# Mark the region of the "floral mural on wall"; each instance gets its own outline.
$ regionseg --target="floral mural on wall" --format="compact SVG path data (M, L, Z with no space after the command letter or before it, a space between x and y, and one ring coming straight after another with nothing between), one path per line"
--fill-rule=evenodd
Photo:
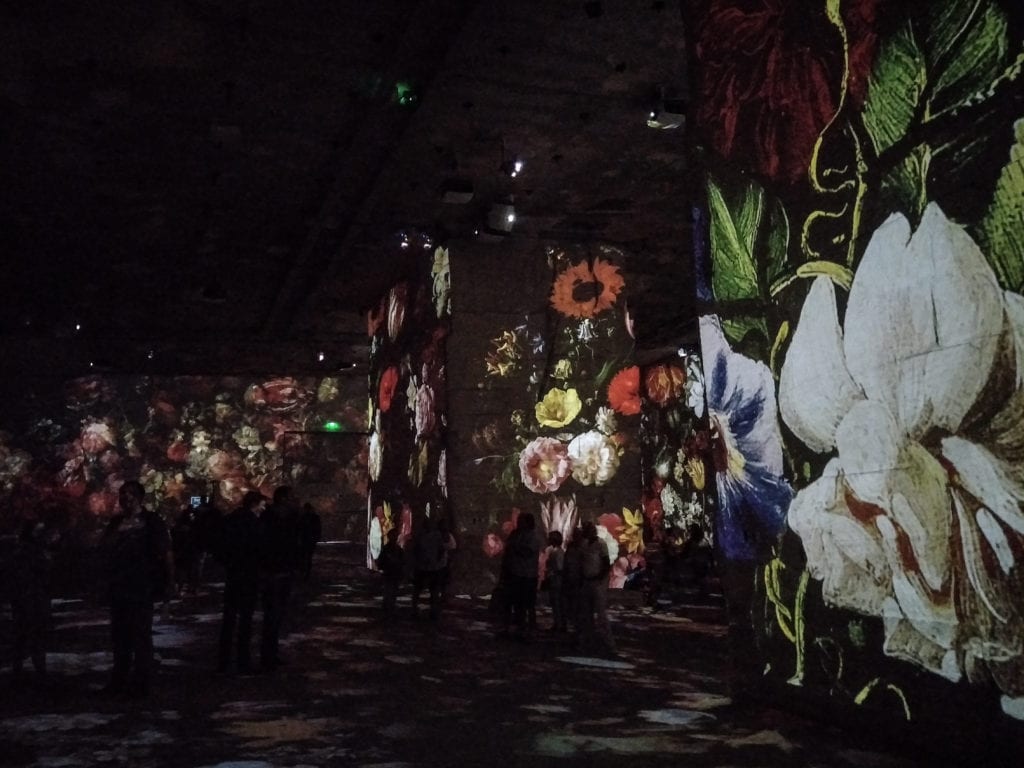
M482 541L485 554L496 559L520 509L534 513L543 531L560 530L565 536L587 518L596 521L613 565L610 586L621 587L639 577L644 567L644 542L638 478L639 446L637 438L642 402L641 370L633 361L632 323L625 304L626 281L621 268L622 254L608 246L589 249L550 249L547 255L552 274L546 312L525 316L522 321L501 329L492 339L479 368L481 390L500 389L510 392L509 410L479 424L472 438L478 453L475 464L493 469L492 490L512 508L510 519L498 522Z
M717 541L737 572L749 565L757 647L772 678L904 718L945 717L960 700L1007 722L1024 719L1024 389L1024 108L1022 104L1024 6L988 0L890 4L867 0L817 2L711 0L688 3L696 60L697 112L708 153L707 204L697 235L699 292L716 310L700 321L718 500Z
M325 422L334 421L346 432L360 434L365 428L365 412L346 379L332 376L317 378L284 376L260 378L193 376L181 377L122 377L90 376L59 384L41 382L17 409L3 415L6 431L0 432L0 503L6 525L23 515L51 515L63 523L107 517L116 511L118 489L125 480L138 479L147 490L147 503L172 516L195 495L211 496L214 504L225 510L237 505L246 491L254 488L269 496L279 484L331 483L339 496L361 497L366 493L365 442L361 436L346 441L346 449L329 459L312 444L310 432L321 431Z
M368 334L370 338L368 471L370 479L367 506L368 537L367 566L372 569L390 530L398 529L398 543L404 548L412 538L414 525L426 515L445 520L448 491L445 431L447 427L446 404L446 341L451 321L449 252L421 236L412 245L423 257L410 260L405 278L390 288L368 315Z
M681 357L647 366L642 369L644 395L640 433L644 471L642 510L652 539L661 540L665 533L674 530L673 535L680 535L693 525L700 525L709 541L714 541L713 524L715 503L713 488L707 483L713 478L711 444L705 397L705 380L698 349L684 349Z

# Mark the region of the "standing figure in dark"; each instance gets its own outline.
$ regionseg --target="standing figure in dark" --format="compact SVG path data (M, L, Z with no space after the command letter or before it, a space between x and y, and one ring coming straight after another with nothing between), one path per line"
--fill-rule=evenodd
M196 585L202 583L206 562L210 556L219 561L223 556L222 548L223 542L223 519L219 511L212 503L207 496L195 510L195 520L194 529L196 545L198 553L196 573Z
M584 539L581 528L576 528L570 535L569 540L566 545L563 563L562 604L564 623L567 629L571 624L573 634L578 634L580 626L578 622L583 582L582 547Z
M535 518L531 513L523 512L517 517L516 526L506 542L502 569L509 593L510 612L506 612L505 625L502 634L508 634L510 618L516 626L516 634L519 639L527 640L531 628L529 625L530 617L535 616L539 558L541 541L536 530Z
M316 545L320 541L322 533L321 519L310 502L302 506L302 512L299 519L300 548L299 559L299 566L304 579L308 581L311 575L313 559Z
M448 595L448 590L451 578L452 562L458 547L456 540L447 521L443 518L438 521L438 530L443 544L442 567L439 576L439 584L438 589L442 602L446 602Z
M261 586L261 600L263 615L261 638L261 666L264 671L273 671L283 663L279 653L279 639L291 591L291 582L297 559L297 516L290 486L281 486L275 490L272 504L266 508L260 518Z
M179 514L171 531L172 548L176 578L179 580L178 589L183 594L187 592L195 594L198 578L199 554L197 544L196 518L195 511L191 506L187 506Z
M580 644L588 651L601 651L610 655L616 655L615 646L608 617L608 577L611 569L610 558L606 545L599 537L595 524L588 521L582 525L583 542L581 548L581 565L583 581L580 598L579 621Z
M550 631L563 632L568 630L563 600L563 592L565 553L562 547L563 543L563 534L559 531L553 530L548 533L547 542L548 546L545 550L545 576L553 622Z
M260 546L260 517L266 505L266 499L257 491L249 491L244 496L242 506L231 513L224 519L224 543L221 554L225 572L225 583L223 613L219 647L218 672L225 673L229 667L232 645L237 624L237 670L239 674L250 674L251 668L250 643L253 619L259 590Z
M430 604L430 618L435 620L439 617L441 608L440 591L443 570L447 552L442 534L433 518L425 517L418 533L414 539L414 564L415 568L412 598L412 610L414 619L418 617L420 596L424 588L428 589Z
M398 543L399 532L398 528L392 528L387 535L387 542L382 549L377 559L377 566L383 574L383 591L382 604L384 620L389 620L394 617L398 591L405 572L405 558L404 551Z
M37 679L44 680L46 672L46 648L50 623L50 594L51 560L46 548L44 524L29 521L22 526L17 545L9 564L10 568L5 578L5 588L9 590L13 624L13 639L12 672L16 685L22 681L24 657L30 654Z
M120 513L110 520L104 532L101 545L107 558L113 652L113 667L110 681L105 690L112 693L130 693L143 696L148 693L153 663L152 625L155 601L162 601L168 596L174 582L173 563L168 529L161 517L143 506L145 491L140 483L130 480L122 485L119 494Z

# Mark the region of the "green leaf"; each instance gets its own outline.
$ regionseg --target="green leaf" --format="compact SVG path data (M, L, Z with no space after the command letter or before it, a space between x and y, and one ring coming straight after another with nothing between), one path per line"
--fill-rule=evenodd
M914 148L882 181L882 192L889 202L888 209L903 211L914 222L919 220L928 202L927 182L932 159L932 151L928 145L922 144Z
M863 121L878 154L885 151L914 129L916 120L923 124L947 112L982 101L990 95L994 84L1005 76L1014 61L1009 49L1007 24L1004 14L993 0L974 0L970 2L950 1L922 5L881 44L871 76L863 111Z
M998 78L1008 63L1008 39L1006 19L1000 9L990 0L974 0L974 2L937 2L929 5L926 49L929 53L929 69L936 73L932 96L928 104L927 116L932 117L962 105L984 92L990 84Z
M754 252L754 245L763 214L764 203L762 190L752 183L748 184L739 193L736 200L727 199L722 188L709 177L708 182L708 197L711 216L710 229L710 243L713 266L712 273L712 286L716 300L723 301L755 298L760 296Z
M776 200L771 209L769 220L770 228L767 241L768 259L767 274L768 284L772 283L787 271L787 258L790 234L788 217L785 210L780 201Z
M871 137L877 153L881 153L903 137L910 126L927 81L924 56L918 46L911 26L908 21L881 45L870 79L862 116L865 128Z
M1009 160L998 179L993 199L987 212L978 227L978 239L1003 287L1018 292L1024 291L1024 192L1024 118L1014 124L1015 141L1009 152Z
M746 316L729 318L721 318L723 331L735 350L742 345L749 356L757 359L761 359L760 347L770 340L767 325L764 319ZM752 352L756 348L758 353Z

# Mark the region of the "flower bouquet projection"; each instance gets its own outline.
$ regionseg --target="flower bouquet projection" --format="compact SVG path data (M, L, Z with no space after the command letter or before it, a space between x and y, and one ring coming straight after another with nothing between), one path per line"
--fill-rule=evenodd
M661 541L667 531L676 531L680 535L694 525L700 525L709 541L713 541L712 522L715 496L708 483L713 476L710 451L711 441L706 411L704 375L698 350L682 350L683 357L646 367L643 372L645 395L640 435L643 452L644 474L642 509L654 539Z
M1024 224L1024 140L1022 6L988 0L902 4L829 0L810 4L772 0L753 4L719 1L694 4L700 119L717 159L707 180L707 237L697 242L702 297L717 309L700 323L720 511L716 531L719 549L741 573L744 562L753 574L753 618L767 675L902 718L946 718L943 706L972 706L989 716L1024 719Z
M60 391L47 391L42 382L24 406L2 417L11 430L0 434L0 497L5 511L21 516L51 509L59 524L114 514L119 486L127 479L138 479L147 490L147 503L173 517L194 495L209 495L223 511L239 504L245 491L255 489L270 495L279 484L329 484L341 494L361 498L365 492L364 443L361 437L328 454L310 435L332 420L348 432L362 433L366 417L354 388L344 379L276 376L255 380L236 377L89 377L68 381ZM337 500L338 492L328 498L311 500L327 512Z
M404 279L385 293L377 307L368 313L368 334L371 341L369 383L369 430L368 467L369 473L367 566L373 568L389 531L398 528L398 543L404 547L411 538L415 518L423 515L443 517L447 490L444 432L446 425L446 385L445 344L450 322L450 284L448 251L421 237Z
M585 251L549 250L548 258L552 276L546 312L530 315L493 337L480 368L480 389L513 387L508 411L479 425L472 440L479 453L475 464L493 468L492 487L513 506L512 520L521 508L534 512L544 531L559 530L566 536L586 518L597 522L614 567L609 584L620 587L643 571L643 545L637 464L639 455L636 437L641 409L640 369L632 363L633 342L624 300L625 279L617 262L622 257L615 249L602 247ZM502 539L512 530L509 520L484 537L484 552L494 558L502 552Z

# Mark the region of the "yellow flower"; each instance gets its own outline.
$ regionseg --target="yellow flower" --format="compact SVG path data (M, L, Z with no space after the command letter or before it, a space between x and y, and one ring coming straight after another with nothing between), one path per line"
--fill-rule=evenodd
M640 510L633 512L627 508L623 508L622 513L625 524L620 534L619 542L627 546L628 553L642 553L644 550L643 533L643 516Z
M535 407L535 414L538 422L543 426L558 428L564 427L573 421L582 409L582 404L576 389L572 388L564 390L553 387Z
M704 490L706 482L704 462L697 456L692 456L686 460L685 469L697 491Z
M553 378L561 380L566 380L570 378L572 374L572 363L567 359L562 358L558 361L552 374Z

